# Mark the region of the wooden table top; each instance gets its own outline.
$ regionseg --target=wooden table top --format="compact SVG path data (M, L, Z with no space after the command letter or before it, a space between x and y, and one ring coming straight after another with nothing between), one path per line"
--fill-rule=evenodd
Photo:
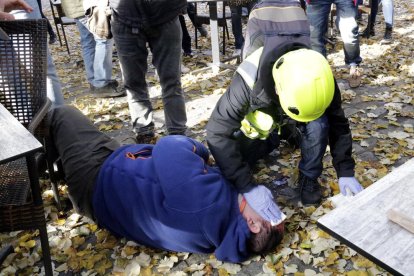
M0 105L0 127L1 131L0 140L0 163L5 163L12 160L23 156L27 154L38 150L42 148L42 144L14 117L1 103Z
M384 177L373 184L350 200L320 218L317 223L321 228L359 253L390 272L394 275L414 275L414 234L389 220L386 215L387 211L393 208L410 217L414 218L414 157L412 159L395 169Z

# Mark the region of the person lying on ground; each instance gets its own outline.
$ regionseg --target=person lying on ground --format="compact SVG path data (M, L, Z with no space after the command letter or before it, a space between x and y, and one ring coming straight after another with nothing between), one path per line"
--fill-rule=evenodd
M155 144L135 144L122 146L115 140L96 129L93 125L78 109L68 106L54 108L49 114L50 129L53 141L61 160L68 187L69 197L78 212L92 218L100 225L119 237L124 237L144 245L165 250L199 253L214 253L218 260L233 262L242 262L254 254L265 254L275 249L283 237L284 215L273 200L271 192L263 185L261 195L268 200L267 215L272 220L264 220L222 175L218 168L209 165L209 152L204 145L188 137L177 135L163 137Z

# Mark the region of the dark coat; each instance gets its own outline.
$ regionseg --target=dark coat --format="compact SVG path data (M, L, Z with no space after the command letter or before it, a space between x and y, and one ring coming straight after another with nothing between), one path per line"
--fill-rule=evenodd
M278 99L274 90L269 88L267 92L263 89L254 91L248 87L240 75L236 73L232 81L230 86L218 102L207 125L207 141L211 152L226 178L232 182L240 192L245 192L250 190L254 185L250 167L242 158L237 141L232 134L241 127L241 122L249 112L259 109L264 109L277 111L281 109ZM336 170L338 177L347 176L354 176L354 161L352 157L352 140L351 133L348 121L341 106L341 97L339 89L335 81L335 90L332 102L325 112L329 123L329 139L330 151L333 158L333 164ZM269 84L263 86L275 87Z
M126 26L135 27L145 30L149 28L156 28L156 27L172 20L182 13L185 13L187 5L187 0L109 0L110 5L113 10L113 15L114 19L125 24Z

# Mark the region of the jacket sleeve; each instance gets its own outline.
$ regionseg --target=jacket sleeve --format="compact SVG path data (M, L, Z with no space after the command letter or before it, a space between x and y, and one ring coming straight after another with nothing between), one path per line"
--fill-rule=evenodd
M352 139L351 132L348 120L345 115L340 102L342 102L339 88L335 80L335 88L334 97L331 104L328 108L326 112L329 124L329 142L331 154L333 158L333 165L337 173L338 178L341 177L345 177L354 176L354 172L355 162L352 156Z
M183 183L187 182L195 176L204 173L205 168L209 155L207 148L199 142L187 137L179 135L170 135L160 139L154 147L152 153L154 165L160 182L171 183Z
M238 191L242 193L250 190L253 186L251 171L249 165L243 161L240 149L237 140L233 137L233 133L241 127L241 122L246 114L248 113L250 97L249 96L250 90L246 85L240 75L236 73L230 86L219 100L211 116L207 125L207 140L209 148L217 163L226 179L230 181L235 186Z
M164 196L164 202L168 207L187 212L197 211L207 207L220 196L221 189L216 186L222 182L222 175L206 164L208 157L208 152L206 147L200 143L185 136L172 135L161 138L153 148L152 155L155 176ZM199 198L203 196L203 200L194 200Z

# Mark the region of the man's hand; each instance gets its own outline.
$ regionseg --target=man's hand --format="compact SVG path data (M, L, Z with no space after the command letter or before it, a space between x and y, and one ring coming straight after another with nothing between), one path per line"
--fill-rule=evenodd
M271 191L262 185L258 185L248 192L243 194L248 204L264 219L270 222L276 223L282 219L282 213L281 211L274 201Z
M8 13L9 12L13 10L20 9L22 9L28 12L32 12L33 8L26 3L25 1L21 0L0 0L0 20L14 20L14 16Z
M349 195L354 195L358 193L364 189L355 177L340 177L339 180L339 187L342 194L346 196Z

